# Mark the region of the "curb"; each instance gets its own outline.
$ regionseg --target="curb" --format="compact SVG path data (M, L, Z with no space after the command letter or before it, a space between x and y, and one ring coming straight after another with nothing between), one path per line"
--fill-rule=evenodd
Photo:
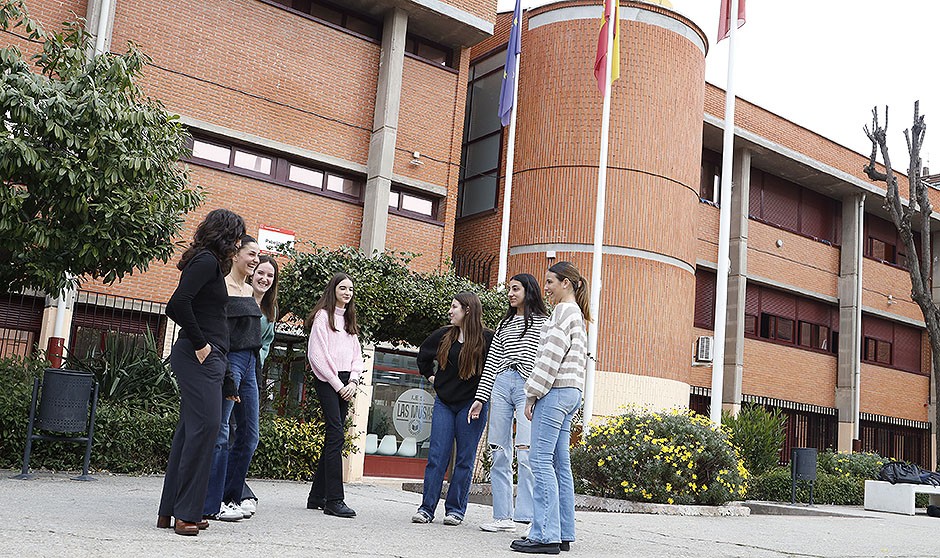
M675 505L638 502L575 494L575 509L579 511L590 511L614 513L635 513L657 515L715 517L745 517L750 515L751 510L740 503L731 503L721 506ZM469 502L485 505L492 505L491 484L472 484L469 493ZM404 482L401 490L419 493L423 493L423 482ZM445 482L442 491L442 496L446 494L448 482Z

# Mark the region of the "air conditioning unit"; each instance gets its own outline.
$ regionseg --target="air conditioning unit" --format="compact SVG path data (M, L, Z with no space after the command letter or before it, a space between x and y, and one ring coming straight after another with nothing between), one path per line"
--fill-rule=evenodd
M711 336L699 336L696 345L696 353L695 358L696 362L713 362L713 348L714 338Z

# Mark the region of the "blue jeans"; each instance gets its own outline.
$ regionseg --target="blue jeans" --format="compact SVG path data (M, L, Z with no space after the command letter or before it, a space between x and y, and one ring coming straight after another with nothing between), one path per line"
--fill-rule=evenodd
M570 427L573 416L580 407L582 394L576 387L552 389L535 404L532 422L532 443L530 459L535 481L533 496L535 513L527 539L542 543L556 543L575 540L574 494L573 480L570 463Z
M241 400L239 404L227 399L223 400L221 423L213 452L208 492L203 510L204 515L212 515L219 512L223 500L238 502L250 462L259 440L259 396L255 370L256 353L252 350L233 351L228 354L229 365ZM230 420L234 412L236 422L236 430L234 442L229 446ZM230 474L240 478L228 478Z
M496 376L490 400L489 442L492 452L492 465L490 470L493 504L493 516L494 520L513 519L520 522L531 522L533 514L533 476L529 461L529 449L531 433L531 422L525 417L524 410L526 397L524 391L525 380L516 370L507 369ZM518 465L518 488L515 499L515 509L513 503L513 461L514 447ZM515 432L515 444L513 444L513 422L514 418L516 427Z
M466 511L477 447L486 423L487 404L483 409L479 418L468 423L467 419L472 400L458 407L443 403L439 398L435 398L427 464L424 478L422 503L419 508L433 519L441 494L444 477L451 457L453 445L456 441L456 454L453 473L445 502L445 514L463 519Z

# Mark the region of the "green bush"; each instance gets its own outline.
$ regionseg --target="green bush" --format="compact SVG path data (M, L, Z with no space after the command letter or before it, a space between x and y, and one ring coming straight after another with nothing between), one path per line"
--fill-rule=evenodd
M836 475L823 471L817 471L817 477L814 488L814 503L820 504L843 505L862 505L864 498L864 479L850 476ZM754 500L786 502L791 501L791 474L788 467L777 467L760 476L756 476L752 479L748 489L748 498ZM800 502L808 502L810 482L806 481L798 481L797 485L796 500Z
M744 461L746 469L753 475L760 475L772 469L779 464L779 455L785 440L785 427L786 417L779 408L770 410L758 405L748 405L743 407L736 417L728 413L723 413L722 424Z
M864 481L876 478L881 465L887 461L875 453L861 453L845 454L829 451L819 454L813 501L820 504L847 505L859 506L864 504ZM791 498L791 473L788 467L778 466L752 479L748 489L748 498L754 500L790 502ZM797 486L797 501L809 502L809 481L798 481Z
M98 404L91 462L91 470L120 473L144 474L162 472L166 466L173 434L178 420L178 412L151 412L115 401L101 399ZM300 480L311 477L323 443L323 423L314 402L310 402L307 420L296 417L281 418L266 412L261 415L259 445L254 455L250 474L257 477ZM0 359L0 383L5 386L0 392L0 468L22 468L33 379L40 376L46 365L41 359ZM31 469L80 470L84 455L84 444L55 442L40 440L33 443L30 461ZM352 451L354 437L347 438L345 452Z
M819 470L835 475L856 477L862 480L871 479L876 479L881 468L888 460L875 453L837 453L831 450L819 454L818 465Z
M634 411L614 417L592 428L572 450L572 466L578 490L590 495L614 498L672 504L694 504L715 505L745 497L748 475L736 449L723 431L715 429L707 418L690 411L673 410L665 413Z
M64 367L94 373L99 385L99 399L118 402L130 408L162 414L175 412L178 408L179 392L176 380L172 373L167 359L162 358L153 335L148 329L142 337L129 336L116 332L110 332L106 335L103 351L96 347L84 355L70 354Z

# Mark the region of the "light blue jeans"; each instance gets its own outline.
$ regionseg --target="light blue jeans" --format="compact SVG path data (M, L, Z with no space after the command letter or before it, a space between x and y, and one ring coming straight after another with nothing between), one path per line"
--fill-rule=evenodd
M578 388L569 387L552 389L535 404L532 422L532 441L530 459L535 481L533 495L535 513L528 536L529 540L545 544L575 540L574 491L570 459L570 428L573 416L581 406L582 393Z
M524 391L525 379L514 369L507 369L496 376L490 400L489 444L492 451L492 465L490 470L493 504L493 516L495 520L512 519L519 522L531 522L533 513L533 476L529 461L529 449L531 433L531 422L525 417L524 410L526 397ZM518 488L515 499L515 508L513 501L513 458L515 448L518 466ZM515 442L513 445L513 420L515 420Z

